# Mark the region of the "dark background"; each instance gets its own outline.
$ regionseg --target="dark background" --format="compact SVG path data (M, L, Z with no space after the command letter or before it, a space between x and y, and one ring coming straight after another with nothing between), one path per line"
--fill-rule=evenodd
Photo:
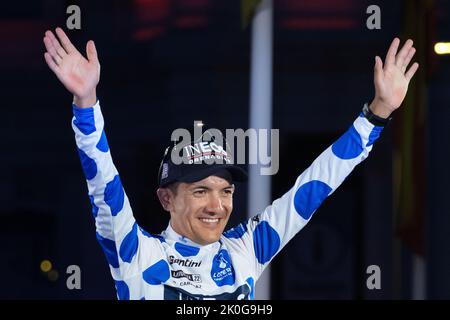
M98 92L106 122L105 128L116 165L138 221L151 232L158 233L166 227L169 217L161 208L155 194L158 164L174 128L192 128L194 120L202 120L210 127L248 129L249 84L251 27L242 27L240 1L210 0L59 1L35 0L24 2L3 2L0 6L0 82L2 113L0 125L0 202L1 299L115 299L115 290L106 261L96 238L86 186L77 154L70 123L72 98L45 64L43 38L45 30L61 26L65 29L67 5L76 4L81 7L81 29L66 32L83 54L87 40L95 40L102 68ZM391 40L401 33L404 1L329 0L274 0L273 128L280 128L280 170L273 178L272 194L274 198L281 196L315 157L346 130L366 102L373 98L373 67L375 54L384 57ZM322 206L311 221L275 259L272 265L272 298L281 299L412 299L412 251L395 236L392 197L392 154L394 119L375 146L371 155ZM448 56L433 56L435 67L427 85L426 188L428 198L425 223L426 298L450 299L450 207L447 200L450 153L450 61ZM433 39L450 40L450 1L436 0ZM246 217L246 185L238 185L230 227ZM379 264L382 272L382 290L369 291L366 287L366 267ZM74 263L82 269L82 290L68 290L66 268ZM368 30L366 8L372 4L381 6L382 30ZM52 279L38 267L43 259L50 259L58 276Z

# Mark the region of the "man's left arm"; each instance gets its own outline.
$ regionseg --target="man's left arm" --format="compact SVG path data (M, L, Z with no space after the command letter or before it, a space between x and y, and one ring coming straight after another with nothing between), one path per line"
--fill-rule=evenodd
M276 200L261 213L240 226L233 232L229 233L235 241L242 241L255 257L255 281L264 269L273 258L309 221L313 214L327 197L333 193L359 163L366 159L374 144L393 111L399 107L406 95L409 82L418 68L418 64L414 63L406 72L407 67L415 52L410 39L397 54L399 39L395 38L391 44L386 57L384 65L379 57L375 57L374 75L375 97L371 104L365 107L349 129L333 144L322 153L297 179L293 187L280 198Z

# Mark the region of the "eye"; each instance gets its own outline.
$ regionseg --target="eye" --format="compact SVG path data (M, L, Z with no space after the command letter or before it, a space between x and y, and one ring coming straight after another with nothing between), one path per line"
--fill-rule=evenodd
M207 190L201 189L197 190L194 190L194 195L199 195L197 196L203 195L207 192L205 191Z
M233 189L226 189L225 191L224 189L225 194L230 195L232 195L234 191Z

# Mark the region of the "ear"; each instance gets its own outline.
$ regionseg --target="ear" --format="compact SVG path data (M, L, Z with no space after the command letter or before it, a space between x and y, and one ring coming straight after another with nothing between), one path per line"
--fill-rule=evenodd
M172 205L173 194L171 192L168 188L158 188L157 191L157 195L162 206L166 211L170 212Z

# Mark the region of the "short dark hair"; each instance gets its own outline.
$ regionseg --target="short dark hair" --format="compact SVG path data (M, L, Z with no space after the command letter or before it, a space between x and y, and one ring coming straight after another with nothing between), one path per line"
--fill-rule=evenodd
M165 187L166 188L170 190L171 190L174 195L177 195L178 189L178 185L179 187L180 182L174 182L170 184Z

